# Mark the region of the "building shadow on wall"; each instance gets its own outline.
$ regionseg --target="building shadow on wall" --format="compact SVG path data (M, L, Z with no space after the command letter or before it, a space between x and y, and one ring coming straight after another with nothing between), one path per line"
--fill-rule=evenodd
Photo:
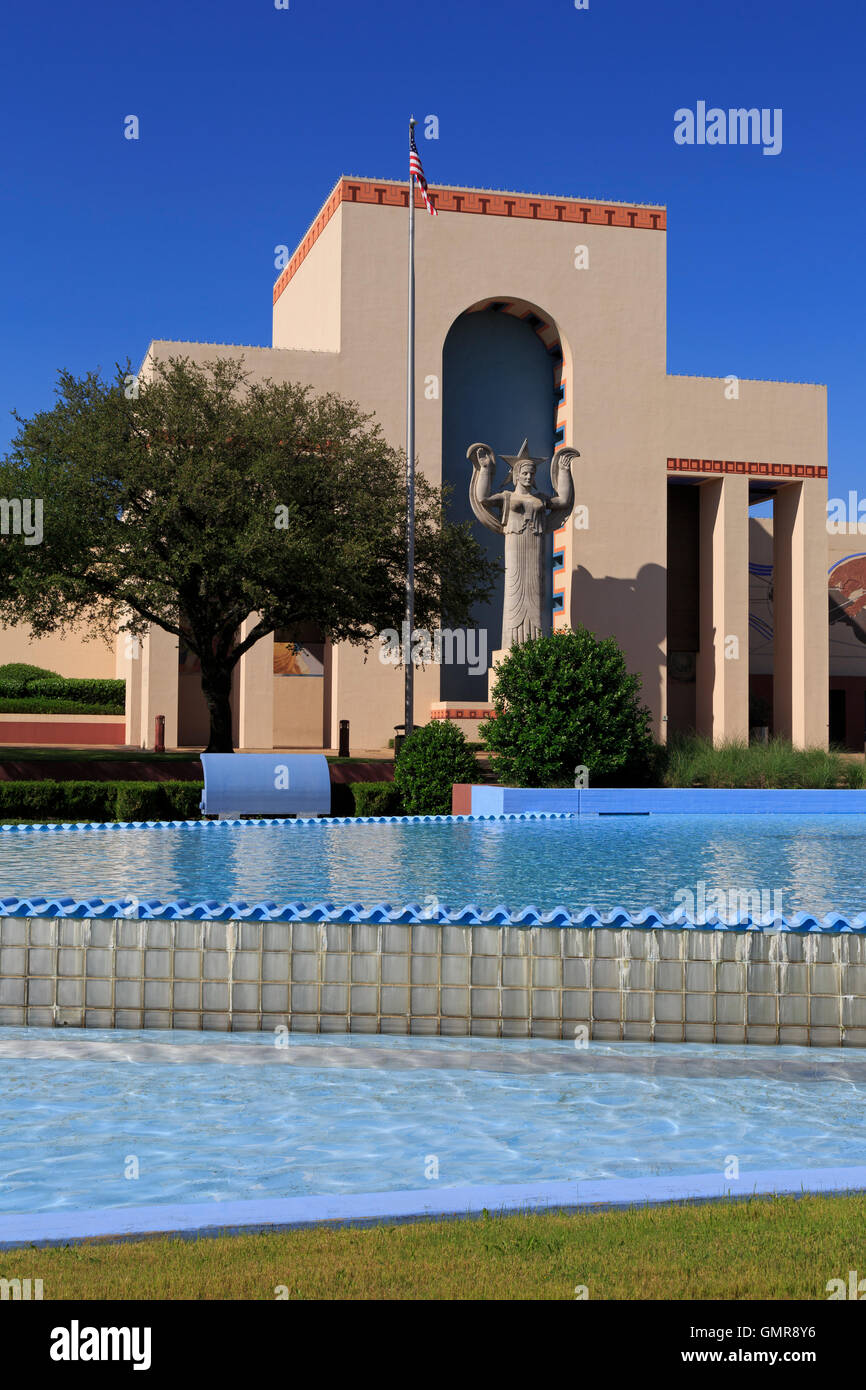
M614 637L625 653L627 670L642 677L642 699L650 708L656 721L660 717L665 677L666 658L663 649L667 627L667 571L660 564L646 564L632 577L595 576L583 566L578 566L571 575L571 627L585 626L599 638Z

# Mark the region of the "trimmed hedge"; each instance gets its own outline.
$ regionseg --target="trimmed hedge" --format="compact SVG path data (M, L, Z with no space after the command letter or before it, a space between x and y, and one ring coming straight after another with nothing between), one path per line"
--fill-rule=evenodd
M125 681L113 679L64 678L57 676L21 676L8 674L11 667L7 667L5 673L0 672L0 701L14 701L18 702L34 700L51 703L50 708L44 712L73 712L57 709L58 702L75 702L84 706L85 712L96 707L104 707L102 712L123 714L125 701Z
M89 821L142 821L199 818L203 783L199 781L100 781L42 779L0 782L0 821L68 822ZM399 790L390 782L359 782L350 784L336 783L332 785L332 816L384 816L406 814Z
M0 782L0 820L65 821L100 821L188 819L198 818L203 783L179 781L153 782L104 782L77 780L58 781L44 780Z
M354 800L354 814L358 816L385 816L406 814L399 789L392 782L358 782L350 784Z
M107 800L112 791L113 784L93 781L56 781L46 779L37 781L0 781L0 818L71 821L108 819Z
M0 713L41 714L59 714L124 715L124 705L110 704L93 704L78 700L50 699L26 695L15 698L0 698Z
M200 817L200 805L204 783L172 781L159 783L143 782L131 782L112 784L118 789L114 803L115 819L125 821L179 819L196 819Z

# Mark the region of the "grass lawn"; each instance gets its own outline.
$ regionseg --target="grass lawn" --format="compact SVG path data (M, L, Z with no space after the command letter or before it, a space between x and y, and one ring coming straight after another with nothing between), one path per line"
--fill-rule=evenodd
M586 1286L589 1299L680 1300L827 1299L826 1281L866 1268L866 1194L837 1197L774 1198L581 1214L532 1214L362 1229L318 1228L306 1231L188 1241L166 1238L118 1244L91 1244L44 1250L0 1251L0 1278L42 1278L45 1299L274 1299L279 1285L294 1299L574 1299L576 1286Z
M114 746L89 747L37 746L19 746L3 745L0 749L0 766L7 762L78 761L92 761L107 762L130 761L149 763L160 763L177 761L194 762L199 756L197 752L186 750L157 753L152 750ZM393 757L344 757L328 754L326 758L329 764L348 765L359 763L381 763L388 766L393 762ZM90 707L85 712L99 712Z
M175 751L159 753L139 748L126 748L117 746L87 747L66 747L49 745L39 746L17 746L5 745L0 748L0 765L11 762L99 761L104 762L131 761L154 763L181 761L187 762L195 761L198 755L187 751Z

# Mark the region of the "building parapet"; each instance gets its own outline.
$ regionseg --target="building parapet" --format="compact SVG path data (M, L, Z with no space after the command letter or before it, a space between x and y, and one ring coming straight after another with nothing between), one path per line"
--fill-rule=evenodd
M622 203L618 201L530 194L498 190L447 185L429 189L430 197L439 212L500 216L546 221L624 227L666 231L666 209L663 205ZM342 202L359 203L375 206L408 207L408 181L376 180L343 176L337 183L274 286L272 299L275 304ZM416 190L416 207L423 208L423 202Z

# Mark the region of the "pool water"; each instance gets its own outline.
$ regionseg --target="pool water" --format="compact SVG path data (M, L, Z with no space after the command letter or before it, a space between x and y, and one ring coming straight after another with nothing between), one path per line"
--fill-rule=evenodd
M770 1053L744 1047L594 1042L580 1049L567 1042L289 1035L283 1047L261 1034L89 1031L84 1034L37 1028L0 1029L0 1214L323 1194L379 1192L488 1183L721 1172L734 1155L744 1175L751 1170L866 1164L866 1062L848 1050L777 1047Z
M866 910L866 816L773 815L590 817L544 821L490 821L445 823L257 824L69 832L0 833L0 897L69 894L76 897L186 899L191 901L362 904L420 905L422 909L460 908L471 902L486 911L503 904L514 912L530 904L546 912L554 907L674 911L677 890L734 893L762 892L769 907L788 916L802 910L821 917L833 910L850 917Z

